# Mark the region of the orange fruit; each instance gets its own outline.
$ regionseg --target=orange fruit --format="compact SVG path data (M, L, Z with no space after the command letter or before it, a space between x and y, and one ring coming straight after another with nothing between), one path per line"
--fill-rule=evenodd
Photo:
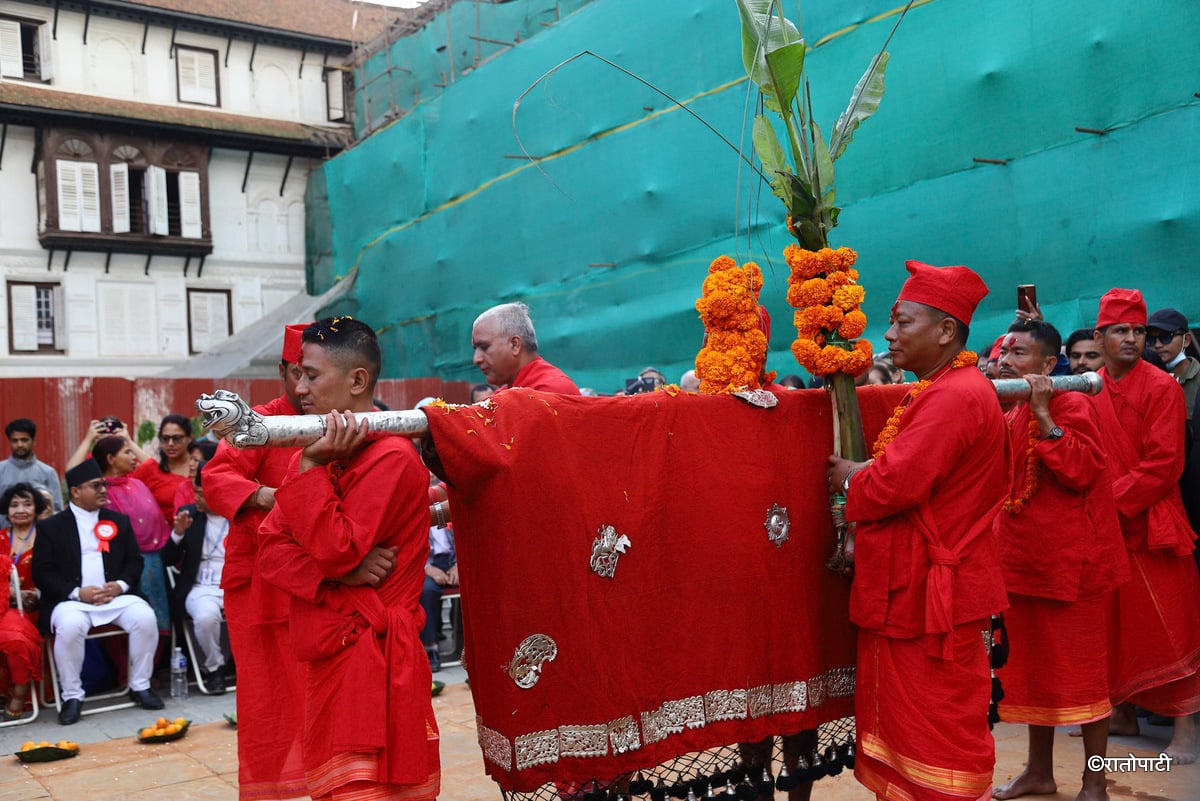
M148 727L142 729L139 734L140 737L144 739L151 737L155 735L155 731L152 727Z
M22 751L27 751L36 748L36 744L32 741L27 741L23 743L20 749Z
M155 723L155 728L164 728L169 725L169 721L163 717L159 717Z
M39 742L37 747L42 748L51 746L51 743L43 740L44 741Z
M181 728L185 727L189 721L182 717L178 717L174 719L173 723Z
M180 727L176 724L172 723L167 726L165 730L165 734L170 735L176 734L180 731Z
M57 748L64 750L71 750L71 742L64 740L60 740L56 745Z

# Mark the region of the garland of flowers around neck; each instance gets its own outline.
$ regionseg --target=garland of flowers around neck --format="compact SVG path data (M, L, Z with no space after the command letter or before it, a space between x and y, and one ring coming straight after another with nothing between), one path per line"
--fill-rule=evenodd
M900 404L895 409L878 436L873 446L873 457L877 459L882 456L887 447L898 433L900 420L911 402L934 382L930 378L918 382ZM961 351L953 360L950 369L960 369L964 367L977 365L979 355L970 351Z
M758 300L763 281L762 272L755 263L749 262L740 267L732 258L722 255L714 260L703 283L702 296L694 304L706 329L705 343L696 358L696 373L701 383L699 392L703 394L724 394L760 388L774 379L775 373L763 374L767 348L767 338L761 327Z
M1040 439L1041 429L1036 417L1031 414L1028 426L1028 440L1025 461L1025 489L1021 496L1017 498L1010 497L1004 502L1002 507L1005 512L1011 515L1017 515L1036 492L1039 484L1040 470L1040 461L1035 455L1034 451Z

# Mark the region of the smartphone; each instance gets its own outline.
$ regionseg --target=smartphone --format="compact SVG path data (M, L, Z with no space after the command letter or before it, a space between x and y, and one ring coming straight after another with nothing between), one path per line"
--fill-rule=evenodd
M1036 287L1034 284L1022 284L1017 286L1017 302L1018 308L1029 312L1033 312L1037 306Z

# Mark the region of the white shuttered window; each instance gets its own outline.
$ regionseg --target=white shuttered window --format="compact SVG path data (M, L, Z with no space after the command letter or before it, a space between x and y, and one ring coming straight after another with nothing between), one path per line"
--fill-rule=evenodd
M178 175L178 184L180 208L181 236L185 238L202 239L200 180L199 172L181 171Z
M216 53L212 51L194 49L178 46L175 51L177 68L178 94L180 102L195 103L216 106L218 102Z
M57 160L56 164L59 231L100 232L100 206L99 171L97 163Z
M166 172L163 168L151 165L145 170L145 183L143 196L146 202L149 232L154 235L169 236L168 199L166 181Z
M121 163L110 165L112 204L112 221L114 233L127 233L131 231L130 216L129 172L128 164Z

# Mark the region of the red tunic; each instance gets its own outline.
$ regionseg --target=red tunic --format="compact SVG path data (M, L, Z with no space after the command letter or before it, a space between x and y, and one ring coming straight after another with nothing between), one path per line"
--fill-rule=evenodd
M539 356L522 367L513 380L511 386L570 395L581 395L580 391L576 385L565 373Z
M947 370L908 404L894 439L872 464L851 478L845 517L858 523L850 617L860 626L856 692L857 737L856 778L882 798L989 799L995 749L986 719L991 686L983 633L989 616L1007 606L992 521L1004 497L1010 473L1004 422L993 386L973 367Z
M1000 512L994 520L1011 605L1005 616L1012 651L1007 666L999 671L1005 694L998 708L1003 721L1044 726L1084 724L1110 715L1105 634L1106 593L1130 577L1095 409L1087 397L1071 393L1054 396L1050 403L1050 415L1065 435L1057 440L1040 439L1033 450L1039 464L1037 490L1017 513ZM1026 465L1031 409L1023 402L1008 412L1010 458L1014 464L1009 497L1021 498L1026 490Z
M265 448L240 450L222 441L213 459L204 468L202 478L206 502L214 512L230 520L222 582L231 645L238 667L238 710L239 796L242 801L303 797L307 794L302 755L304 688L302 667L295 657L289 629L287 597L281 590L263 581L255 569L259 540L258 527L267 514L256 508L241 509L244 502L261 486L279 488L296 448ZM286 415L296 413L284 395L253 409L261 415Z
M42 639L36 626L36 611L23 614L16 608L5 603L0 606L0 690L7 695L12 685L27 684L41 679ZM11 539L11 529L7 529L0 534L0 542L4 543L4 552L0 553L0 586L4 586L3 597L8 598L13 562L13 556L8 544ZM31 572L32 548L15 557L21 590L34 590Z
M1195 537L1186 520L1177 483L1184 465L1184 429L1186 416L1182 389L1171 376L1142 361L1117 382L1102 369L1106 388L1094 399L1114 474L1113 487L1131 567L1133 580L1117 589L1109 633L1109 670L1112 701L1129 701L1163 714L1178 716L1200 710L1200 579L1191 556Z
M174 521L174 505L175 495L180 484L189 480L187 476L162 471L158 461L149 459L140 463L130 476L140 480L151 490L168 526L172 526Z
M277 504L263 524L258 566L265 578L290 594L294 647L306 668L307 688L304 759L309 791L314 799L361 791L368 797L434 799L439 791L438 735L429 692L432 674L418 635L425 619L419 603L428 553L428 473L411 442L396 437L373 441L342 470L337 465L297 474L298 454L276 496ZM379 588L349 587L325 580L351 572L374 545L397 547L396 568Z

